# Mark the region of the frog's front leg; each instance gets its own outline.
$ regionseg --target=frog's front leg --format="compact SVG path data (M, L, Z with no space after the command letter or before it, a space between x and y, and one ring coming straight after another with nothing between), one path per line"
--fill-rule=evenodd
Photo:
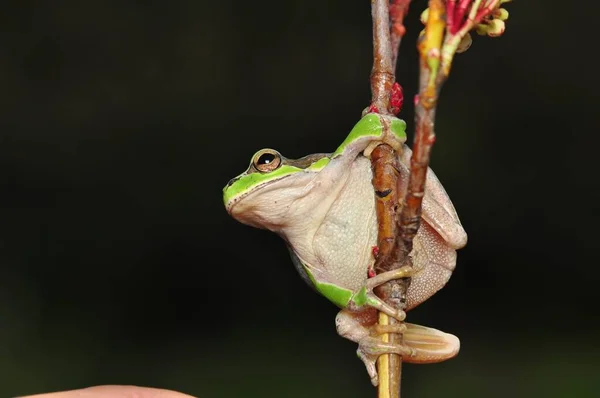
M367 315L370 310L359 312L354 312L347 310L340 311L336 317L336 328L339 335L343 337L358 343L357 355L364 363L373 385L378 385L378 378L376 366L377 358L381 355L391 353L401 355L404 361L410 363L427 363L440 362L453 357L458 353L460 346L459 340L456 336L434 329L418 325L406 323L382 326L374 323L374 319L369 320ZM403 335L403 343L399 344L384 342L379 336L385 333L397 333Z
M405 266L400 268L379 274L371 278L367 279L364 292L365 296L365 304L382 312L400 321L404 320L406 316L405 312L401 309L397 309L386 303L374 294L373 290L374 288L392 280L394 280L409 277L414 273L412 267ZM352 310L359 310L361 309L355 306L348 309ZM362 304L360 300L357 301Z

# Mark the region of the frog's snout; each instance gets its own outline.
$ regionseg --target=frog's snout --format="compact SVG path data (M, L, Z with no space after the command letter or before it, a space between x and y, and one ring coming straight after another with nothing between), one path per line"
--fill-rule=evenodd
M240 179L240 175L229 180L225 187L223 188L223 192L224 192L237 181Z

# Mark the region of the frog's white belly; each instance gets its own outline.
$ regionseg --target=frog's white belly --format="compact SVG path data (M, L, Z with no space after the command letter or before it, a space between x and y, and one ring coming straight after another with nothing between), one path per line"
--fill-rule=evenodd
M313 237L312 245L316 263L311 265L322 271L339 286L355 291L364 286L369 265L373 263L372 247L377 244L377 222L375 208L375 201L372 180L371 162L367 158L359 157L351 165L346 182L339 193Z

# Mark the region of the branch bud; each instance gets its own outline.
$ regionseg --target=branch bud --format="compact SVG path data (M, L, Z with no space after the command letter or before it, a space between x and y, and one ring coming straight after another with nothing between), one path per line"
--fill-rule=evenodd
M492 19L486 23L477 25L476 32L480 35L486 35L490 37L496 37L500 36L504 33L505 29L505 24L503 20L497 19Z
M461 40L456 50L456 53L462 53L468 50L470 47L472 43L472 36L468 32Z

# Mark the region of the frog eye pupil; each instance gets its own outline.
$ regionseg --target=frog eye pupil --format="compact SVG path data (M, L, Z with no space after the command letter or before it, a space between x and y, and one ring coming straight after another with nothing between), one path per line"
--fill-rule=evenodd
M275 155L270 153L263 153L259 158L257 162L258 165L267 165L271 163L275 160Z

